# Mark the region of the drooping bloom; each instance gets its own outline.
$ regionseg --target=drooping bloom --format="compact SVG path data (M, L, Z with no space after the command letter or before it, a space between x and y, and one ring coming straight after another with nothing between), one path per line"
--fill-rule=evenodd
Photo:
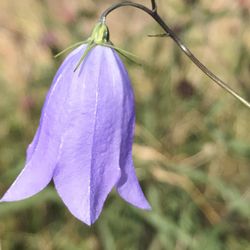
M133 132L135 123L134 98L128 74L120 58L114 49L99 45L91 49L77 69L75 71L76 66L86 50L87 45L81 45L68 55L55 76L51 87L49 91L43 108L39 126L32 143L28 146L25 167L0 201L4 202L21 200L34 195L43 189L53 180L57 191L59 195L72 214L80 220L89 225L95 222L100 214L108 194L114 186L123 199L135 206L144 209L151 209L138 183L133 164L132 155Z

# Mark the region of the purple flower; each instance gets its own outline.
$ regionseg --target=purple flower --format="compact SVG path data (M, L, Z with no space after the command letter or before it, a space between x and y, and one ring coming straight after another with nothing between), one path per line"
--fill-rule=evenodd
M133 164L132 155L133 132L135 123L134 98L128 74L120 58L114 49L97 45L90 51L74 73L74 69L86 50L86 45L82 45L69 54L59 69L54 79L45 101L38 129L32 142L27 149L27 157L25 167L1 200L3 202L22 200L36 194L47 186L52 179L59 195L72 214L80 220L89 225L95 222L100 214L109 192L115 187L120 196L125 200L135 206L144 209L151 209L138 183Z

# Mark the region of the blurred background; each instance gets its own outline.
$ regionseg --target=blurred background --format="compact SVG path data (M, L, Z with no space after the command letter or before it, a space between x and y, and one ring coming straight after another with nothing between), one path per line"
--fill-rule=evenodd
M7 250L86 250L218 250L250 250L250 136L249 129L250 119L249 110L218 87L202 73L181 53L179 48L168 38L150 38L146 35L161 33L161 29L149 17L137 10L130 8L123 8L110 15L108 19L112 40L116 45L137 55L144 63L142 67L124 60L132 80L136 98L137 118L135 141L133 149L136 170L144 191L153 208L150 213L134 208L125 202L114 192L109 196L99 220L90 228L74 218L59 199L52 184L36 196L17 203L0 204L0 250ZM26 148L31 141L38 125L42 105L54 75L65 55L55 59L54 55L73 43L83 40L88 37L101 12L111 4L118 1L64 0L0 0L0 196L4 193L23 167ZM159 11L168 23L201 61L246 98L250 99L250 0L158 0ZM139 1L149 6L150 0Z

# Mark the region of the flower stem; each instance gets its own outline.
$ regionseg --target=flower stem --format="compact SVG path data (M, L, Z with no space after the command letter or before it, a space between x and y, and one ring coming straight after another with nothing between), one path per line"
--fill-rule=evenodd
M250 103L233 90L233 89L218 77L212 72L194 56L194 55L183 43L175 33L160 16L157 11L157 7L156 2L155 0L151 0L152 8L153 9L150 9L143 5L129 1L124 1L120 3L114 4L105 10L102 14L100 18L101 22L105 22L107 16L113 11L117 9L122 7L129 6L139 9L145 12L153 18L162 28L166 33L166 35L172 38L173 40L178 46L195 65L201 70L211 79L217 84L237 99L242 103L249 108L250 108Z

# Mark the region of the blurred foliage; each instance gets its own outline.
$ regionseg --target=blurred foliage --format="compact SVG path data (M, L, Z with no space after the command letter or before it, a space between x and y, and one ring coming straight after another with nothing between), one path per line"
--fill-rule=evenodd
M67 250L89 249L122 250L201 250L245 250L250 249L250 173L249 169L250 157L249 111L213 83L205 76L185 57L169 38L148 38L148 34L162 33L157 25L146 15L131 8L125 8L113 13L108 19L112 41L117 45L136 54L144 61L144 66L140 67L125 60L129 72L133 83L137 105L137 123L134 147L134 158L137 172L144 190L153 208L152 212L145 212L132 207L119 198L114 191L109 197L100 218L91 229L75 219L67 210L59 199L52 184L35 197L16 203L0 204L0 250L31 250L35 249L48 250L56 249ZM102 10L115 1L107 0L62 1L36 0L0 0L0 186L1 196L23 167L26 147L31 140L39 121L40 111L47 91L54 75L63 58L54 59L54 55L69 45L86 38L97 20ZM245 97L250 99L250 6L248 0L158 0L160 13L200 60ZM148 5L151 1L139 1Z

